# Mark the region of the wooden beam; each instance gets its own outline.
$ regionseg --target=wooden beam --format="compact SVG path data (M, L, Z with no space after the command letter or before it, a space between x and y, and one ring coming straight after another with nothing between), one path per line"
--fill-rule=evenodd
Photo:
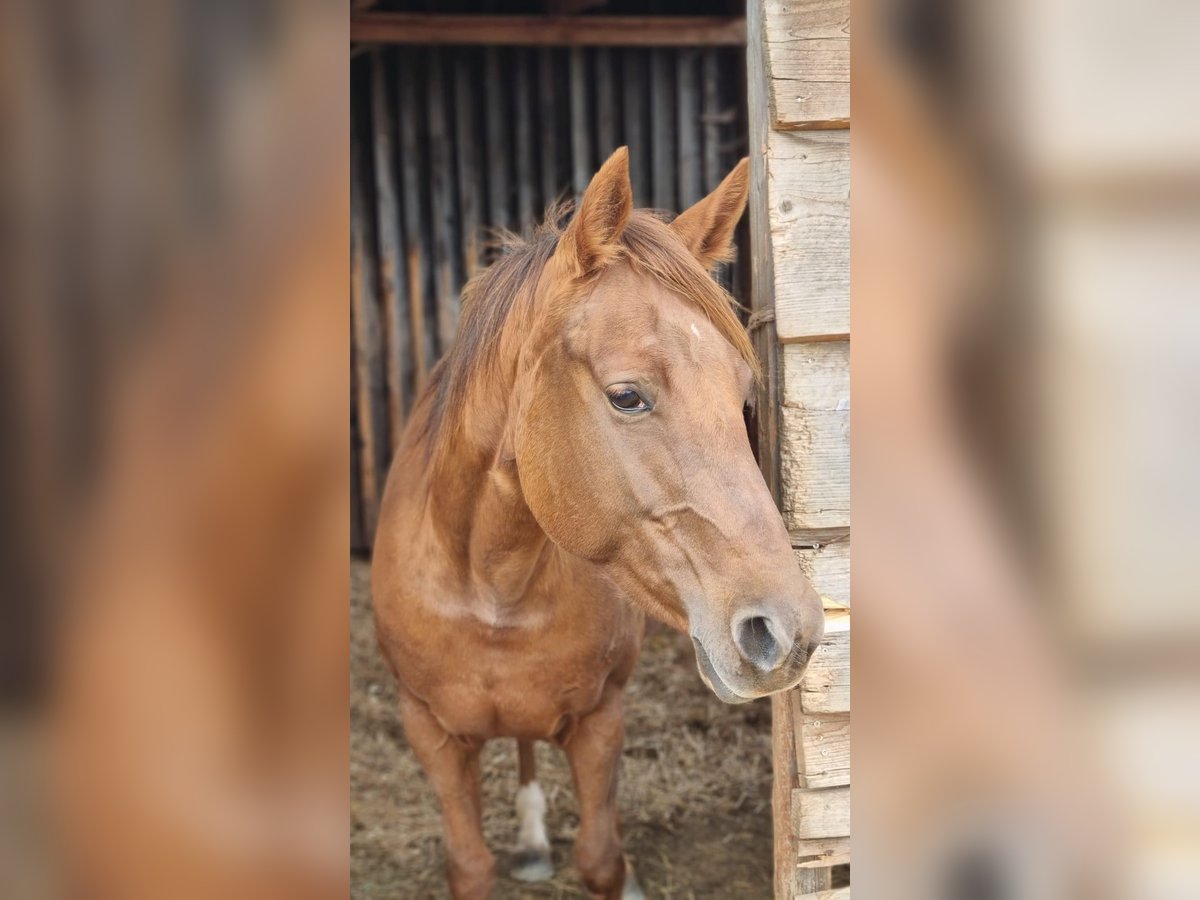
M539 46L744 46L746 38L745 20L739 17L709 16L593 16L465 15L365 12L351 15L351 41L364 43Z
M770 211L768 228L773 255L771 274L776 290L776 326L779 340L784 343L844 338L850 331L850 132L846 131L770 133L762 149L769 174L769 193L762 201Z
M807 714L850 713L850 616L848 612L826 611L826 628L822 643L811 659L800 686L802 709Z
M792 792L794 832L799 840L812 839L830 839L848 836L850 832L851 805L850 800L850 788L846 786L819 790L796 789Z
M813 343L796 343L783 346L783 385L780 430L784 517L791 532L819 529L847 528L850 523L850 345L848 341L824 341Z
M848 128L850 115L850 0L763 0L765 28L764 39L771 94L772 127L778 130Z

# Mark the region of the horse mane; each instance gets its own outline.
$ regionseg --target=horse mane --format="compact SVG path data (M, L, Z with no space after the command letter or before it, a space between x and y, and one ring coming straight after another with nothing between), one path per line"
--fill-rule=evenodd
M521 317L514 311L529 312L537 282L555 250L575 208L571 202L558 202L547 209L543 222L527 240L508 231L497 232L498 259L468 282L462 292L460 320L453 344L431 374L429 388L431 406L425 423L426 450L432 454L444 441L475 380L497 372L500 337L513 320ZM735 313L736 300L706 272L670 230L663 213L642 209L634 210L620 238L621 249L615 259L625 259L635 270L656 279L665 287L697 306L749 365L756 379L761 377L761 369L748 334Z

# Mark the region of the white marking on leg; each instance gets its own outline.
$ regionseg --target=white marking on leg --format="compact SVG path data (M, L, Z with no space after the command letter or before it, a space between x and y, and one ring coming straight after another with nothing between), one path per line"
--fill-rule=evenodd
M519 824L517 851L548 851L549 845L545 823L547 805L543 791L537 781L533 781L519 788L516 797L516 808Z

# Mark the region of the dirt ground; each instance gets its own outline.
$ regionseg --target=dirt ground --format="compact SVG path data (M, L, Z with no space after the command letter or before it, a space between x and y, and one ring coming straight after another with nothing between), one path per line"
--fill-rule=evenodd
M669 900L760 900L771 897L772 843L770 801L771 786L769 701L726 706L706 691L696 672L690 645L685 637L652 625L626 699L627 732L619 794L625 846L648 897ZM433 793L406 744L395 707L393 679L377 652L369 606L368 565L355 559L351 569L352 702L351 707L351 896L357 900L448 897L439 819ZM500 870L498 898L586 898L570 859L579 819L563 754L549 745L538 745L539 778L548 797L548 824L557 871L552 881L528 886L505 876L509 850L517 834L513 802L517 784L516 746L513 740L492 741L484 751L485 830Z

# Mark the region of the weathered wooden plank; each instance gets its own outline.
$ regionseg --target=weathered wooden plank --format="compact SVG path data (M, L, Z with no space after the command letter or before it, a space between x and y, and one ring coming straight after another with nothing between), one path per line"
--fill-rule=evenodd
M773 821L777 824L774 833L774 874L776 898L790 897L793 891L795 850L792 830L787 826L792 820L792 792L797 786L797 760L794 741L795 727L790 700L785 693L771 696L772 722L772 753L774 777L772 788Z
M537 214L534 191L536 186L534 136L530 71L534 61L531 51L519 49L514 52L513 85L515 113L514 119L517 198L517 223L519 231L530 232L537 220Z
M826 870L832 866L849 863L851 859L851 842L849 836L804 840L795 840L795 867L799 870Z
M762 0L764 4L764 42L771 95L772 124L776 130L848 127L850 114L850 0Z
M649 133L646 122L647 57L644 50L628 49L623 52L622 64L623 78L623 142L629 147L630 159L630 172L635 206L644 207L650 204L651 173Z
M675 130L677 125L674 115L673 93L674 69L671 51L657 49L650 52L650 125L652 137L653 195L653 206L658 209L678 211L676 200Z
M720 98L720 63L719 50L707 49L702 52L701 70L702 90L703 155L703 187L705 193L713 191L724 175L721 164L721 119L723 114Z
M700 200L703 195L702 137L700 114L701 93L698 55L695 50L678 50L676 57L676 98L678 154L677 159L678 187L678 203L681 212Z
M412 363L407 308L403 296L402 259L399 206L396 187L393 109L383 54L377 51L370 57L373 165L375 174L375 222L378 248L378 277L383 317L383 335L390 447L393 453L398 446L408 406Z
M849 344L846 340L786 345L783 349L783 382L780 439L784 516L791 532L849 526L850 520L850 390Z
M791 345L786 347L783 354L784 371L782 403L786 406L797 409L850 412L850 343L843 340Z
M766 198L773 255L772 275L775 287L777 334L783 343L848 335L850 328L850 142L848 131L785 133L771 132L766 143L768 189Z
M803 410L785 406L781 411L780 430L780 460L783 489L784 518L790 530L796 532L808 529L847 526L850 520L850 495L849 468L850 460L848 411Z
M429 239L422 212L422 195L426 187L421 150L421 137L425 129L420 121L419 84L420 60L415 52L400 55L397 92L400 115L401 175L404 222L403 232L409 320L414 371L414 396L420 392L436 359L435 335L425 316L427 290L431 290L432 272L429 266Z
M363 150L352 126L351 151L355 161L351 182L351 279L350 290L352 326L356 344L358 422L362 440L360 451L360 479L364 500L364 517L367 534L373 536L377 524L384 466L387 460L382 341L375 287L375 273L367 223L369 215L367 190L363 182L366 167Z
M595 170L591 158L589 116L587 97L588 78L585 53L581 47L572 47L569 53L569 73L572 167L572 182L575 195L580 196L585 191Z
M554 52L551 48L541 48L538 52L538 94L539 128L541 147L541 205L545 208L558 199L560 188L560 175L559 142L557 138L558 106L556 99L556 87L559 81L556 71L556 62Z
M617 86L615 74L614 51L608 48L599 48L594 51L596 110L596 160L601 161L606 160L619 145L618 134Z
M795 548L794 553L802 571L812 584L819 594L846 605L850 605L850 543L848 537L842 537L837 540L814 547Z
M472 58L461 52L455 55L455 97L456 159L458 171L459 199L463 245L463 259L466 277L470 278L481 268L483 243L482 224L482 188L483 158L476 113L477 107L478 76Z
M429 169L436 280L438 351L443 355L451 345L457 327L462 266L459 257L461 250L454 189L454 156L451 144L448 118L449 108L444 50L434 47L430 52L427 86L427 104L429 133Z
M530 15L470 15L371 12L352 14L351 19L351 41L362 43L397 43L427 46L437 45L590 46L649 47L672 46L744 46L746 41L745 20L737 17L711 16L556 16Z
M824 714L802 713L798 717L793 709L794 719L796 723L797 751L803 773L803 786L809 789L820 789L850 785L850 716L846 714Z
M840 888L831 890L825 890L809 893L797 894L794 900L850 900L850 886Z
M807 714L849 713L850 709L850 612L826 611L826 631L822 642L810 661L800 685L802 709Z
M507 103L504 94L504 68L501 61L500 50L494 47L488 47L485 52L484 96L488 150L488 224L494 227L510 228L512 224L510 209L511 188L509 170L511 155L509 140Z
M822 790L797 789L792 792L793 830L798 840L844 837L850 835L850 787L836 787Z

